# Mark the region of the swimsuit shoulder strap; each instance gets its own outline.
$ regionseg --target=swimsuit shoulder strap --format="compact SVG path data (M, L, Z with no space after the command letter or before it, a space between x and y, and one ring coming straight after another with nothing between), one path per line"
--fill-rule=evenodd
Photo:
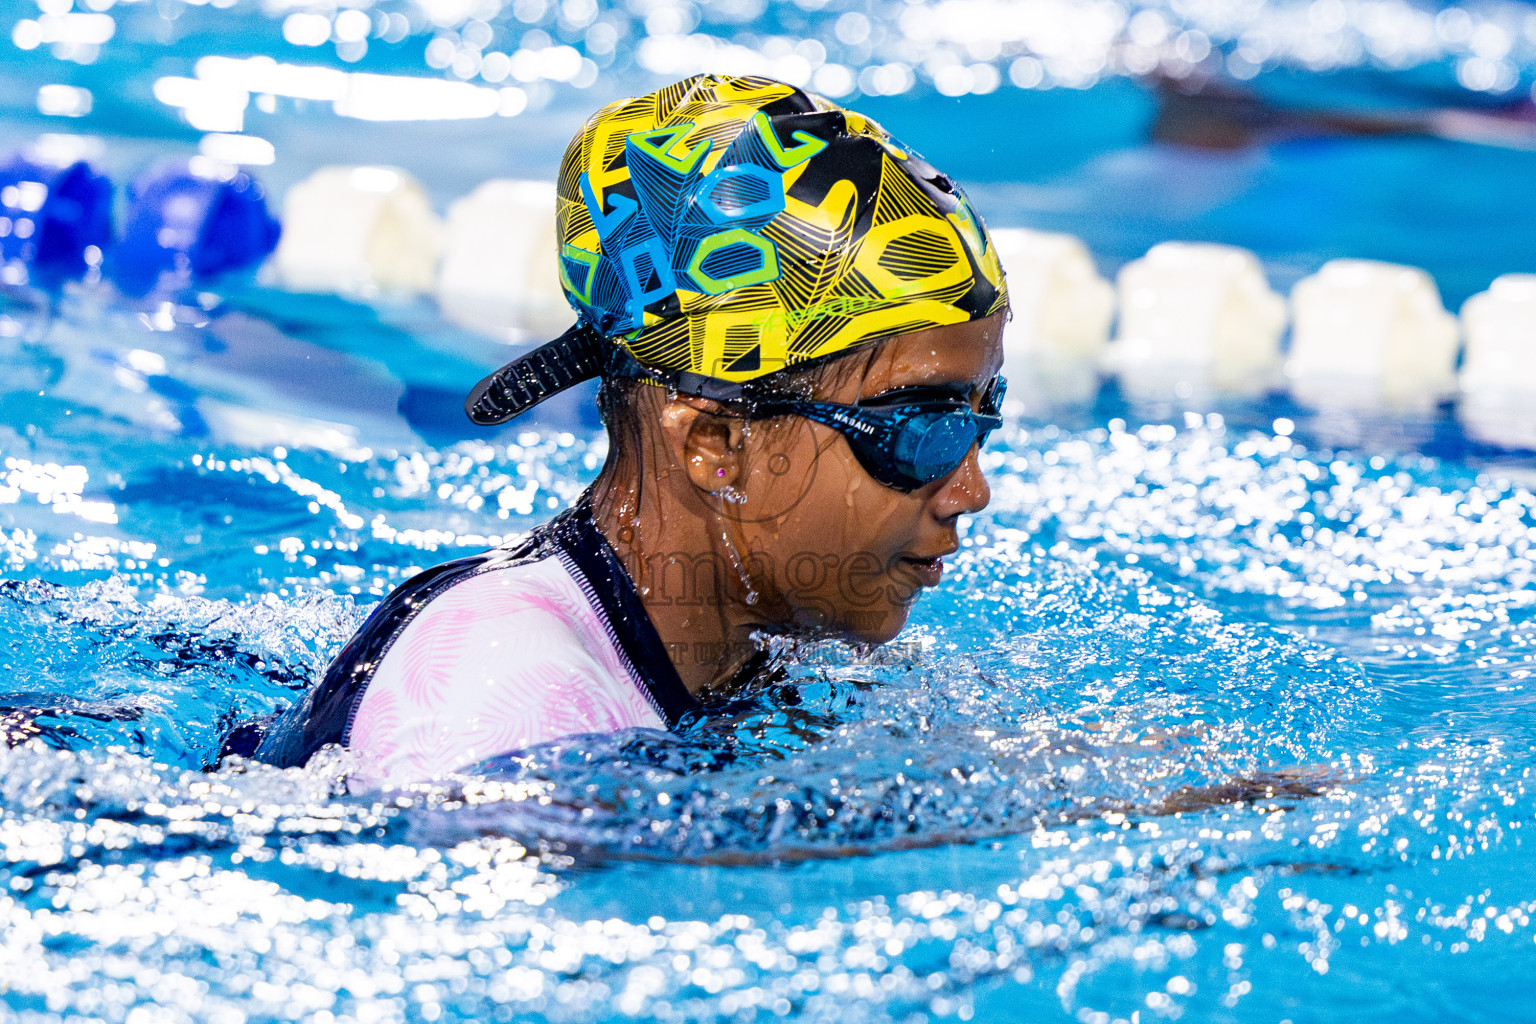
M610 641L631 667L635 683L641 688L669 728L675 728L684 715L702 705L685 687L631 580L619 557L596 527L589 502L583 499L562 520L551 524L562 560L605 623Z

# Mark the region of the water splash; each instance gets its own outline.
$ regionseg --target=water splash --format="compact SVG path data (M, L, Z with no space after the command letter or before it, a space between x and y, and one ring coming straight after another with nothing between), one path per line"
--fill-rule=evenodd
M1205 419L1182 427L1012 427L985 456L997 497L967 528L947 583L918 603L909 632L873 653L830 644L776 645L781 674L689 721L676 732L565 740L498 759L463 776L398 792L349 791L344 754L284 772L234 759L204 771L231 721L287 705L313 682L380 590L418 564L519 528L491 497L532 483L559 503L592 478L597 442L535 432L511 445L452 444L342 459L320 450L253 450L181 437L100 454L75 439L121 429L88 409L39 422L42 438L0 455L83 467L118 509L116 569L65 568L55 548L83 529L54 511L1 525L33 534L0 592L7 748L0 753L0 919L6 1008L23 1019L488 1020L906 1019L917 1016L1093 1020L1152 1016L1321 1019L1365 985L1405 1020L1521 1013L1515 969L1534 937L1519 838L1536 810L1528 786L1536 744L1527 716L1535 498L1528 486L1458 457L1364 455Z

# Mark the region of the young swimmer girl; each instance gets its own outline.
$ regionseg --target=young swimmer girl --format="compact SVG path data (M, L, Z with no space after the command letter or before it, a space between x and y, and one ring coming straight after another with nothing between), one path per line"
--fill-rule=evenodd
M559 275L579 322L569 332L481 381L465 406L476 423L502 423L572 384L597 376L611 452L594 486L571 508L517 543L435 567L402 584L375 610L304 702L267 734L255 756L280 765L300 764L326 743L351 748L363 783L396 784L433 777L509 751L573 734L675 726L705 692L726 691L761 667L755 637L789 633L880 644L901 631L917 591L938 584L962 514L979 512L991 497L975 453L998 420L1005 281L983 224L956 185L865 117L772 79L700 76L597 112L566 149L558 182Z

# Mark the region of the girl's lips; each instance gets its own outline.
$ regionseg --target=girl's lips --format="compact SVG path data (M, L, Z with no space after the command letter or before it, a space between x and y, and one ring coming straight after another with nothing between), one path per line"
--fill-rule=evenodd
M937 586L941 581L944 569L943 557L935 557L922 559L910 557L906 557L901 560L911 566L920 586L929 588Z

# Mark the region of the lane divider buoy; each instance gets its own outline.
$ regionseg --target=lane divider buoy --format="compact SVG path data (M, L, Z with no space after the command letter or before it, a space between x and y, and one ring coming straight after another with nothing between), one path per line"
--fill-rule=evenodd
M573 316L558 279L554 187L553 183L493 178L449 205L445 247L434 290L440 309L448 320L489 334L515 340L528 334L554 335L569 326Z
M1536 449L1536 274L1507 274L1495 279L1487 290L1470 297L1462 307L1461 318L1465 340L1465 352L1459 380L1460 400L1457 413L1467 433L1476 439L1504 447Z
M428 292L433 286L446 232L420 183L406 171L394 166L326 166L290 188L283 201L283 237L272 260L272 277L277 285L292 291L332 293L368 298L391 292Z
M1008 275L1012 318L1004 329L1004 373L1009 378L1011 399L1026 408L1090 401L1098 387L1098 366L1107 344L1115 307L1114 287L1100 275L1086 245L1074 235L1017 228L996 228L990 235Z
M1359 259L1336 259L1297 283L1291 294L1293 325L1286 369L1292 396L1303 405L1315 408L1383 408L1423 411L1454 392L1459 333L1456 318L1443 307L1438 289L1428 273L1416 267Z
M101 265L104 250L111 244L113 187L109 179L95 171L87 161L52 162L41 155L17 151L0 163L0 282L10 285L38 284L48 287L82 276Z
M1256 256L1243 248L1209 243L1165 242L1152 247L1146 255L1125 265L1118 274L1119 327L1108 358L1130 396L1156 397L1169 390L1180 398L1190 398L1194 390L1257 393L1271 389L1280 364L1280 340L1287 321L1285 300L1271 289ZM1183 383L1191 393L1177 393Z
M159 163L130 184L128 213L124 234L111 251L107 272L125 294L140 296L156 290L171 290L257 266L275 249L280 233L279 222L268 213L264 189L247 174L228 165L197 158Z

